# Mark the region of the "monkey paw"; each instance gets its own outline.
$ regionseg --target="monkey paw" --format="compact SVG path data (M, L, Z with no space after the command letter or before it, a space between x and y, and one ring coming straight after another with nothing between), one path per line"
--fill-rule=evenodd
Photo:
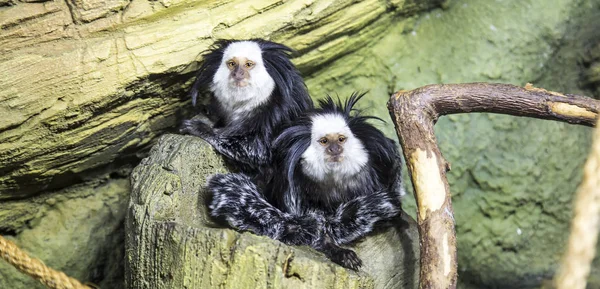
M333 262L338 264L342 266L353 270L358 271L362 265L362 261L354 251L347 249L342 248L338 247L328 252L328 256Z
M179 132L183 134L188 134L200 137L204 139L213 135L213 130L209 123L206 119L200 118L196 118L188 120L184 120Z

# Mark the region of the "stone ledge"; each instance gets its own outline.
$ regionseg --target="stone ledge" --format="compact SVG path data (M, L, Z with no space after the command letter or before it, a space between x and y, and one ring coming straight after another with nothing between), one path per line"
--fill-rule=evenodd
M225 171L222 161L205 142L193 136L165 135L159 139L149 155L132 173L132 193L126 223L126 280L128 288L354 288L416 288L418 276L418 235L415 222L409 216L399 225L368 237L353 246L365 264L361 272L353 272L330 262L321 254L307 247L291 247L265 237L246 232L239 233L230 229L219 228L208 218L203 194L206 177L212 174Z

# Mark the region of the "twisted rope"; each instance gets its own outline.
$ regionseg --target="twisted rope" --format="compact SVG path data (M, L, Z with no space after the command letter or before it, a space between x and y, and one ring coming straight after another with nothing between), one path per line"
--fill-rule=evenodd
M19 248L12 242L0 236L0 257L12 265L20 271L38 280L49 288L56 289L90 289L92 288L82 284L77 280L67 276L64 272L56 271L48 267L41 261L37 259L29 257L26 253Z
M555 284L557 289L582 289L586 288L587 279L589 275L592 261L594 259L596 247L600 226L600 124L596 130L593 145L589 156L584 168L584 173L583 180L578 190L575 202L574 211L574 215L571 225L571 231L567 248L562 260L562 264L560 270L555 279Z

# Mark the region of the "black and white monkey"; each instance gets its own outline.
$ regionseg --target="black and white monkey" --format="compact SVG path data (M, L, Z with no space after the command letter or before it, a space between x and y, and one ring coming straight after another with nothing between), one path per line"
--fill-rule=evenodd
M200 92L207 89L212 93L207 110L210 114L208 119L193 119L184 121L181 132L201 137L215 148L235 168L247 173L260 171L260 167L271 164L271 143L281 130L283 125L295 119L305 111L313 108L313 104L301 75L290 60L290 54L293 50L281 44L259 39L250 40L219 40L206 52L192 88L192 102L194 106Z
M208 187L214 196L209 205L212 216L224 220L232 227L264 235L291 245L308 245L322 252L334 262L351 269L357 269L363 264L354 251L339 246L351 243L373 231L375 227L387 224L401 213L401 197L404 193L401 182L401 162L395 143L366 121L375 117L361 115L359 111L353 109L355 104L363 95L353 94L344 104L329 97L319 102L321 107L298 120L279 135L274 144L276 174L266 188L260 188L245 174L217 174L208 181Z

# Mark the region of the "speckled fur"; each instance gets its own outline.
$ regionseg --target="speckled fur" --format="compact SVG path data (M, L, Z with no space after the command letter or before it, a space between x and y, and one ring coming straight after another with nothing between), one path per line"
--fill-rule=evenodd
M362 95L353 94L344 105L329 98L320 102L320 108L313 111L282 132L275 142L275 176L264 189L257 187L251 178L243 174L221 174L213 176L207 184L213 196L210 208L212 216L225 219L232 227L264 235L291 245L308 245L324 253L333 261L345 267L357 270L363 263L352 250L339 247L353 242L373 231L377 226L384 226L401 213L401 197L403 193L400 174L401 168L400 158L395 143L366 121L372 117L362 116L352 108ZM344 158L343 162L331 168L318 154L324 153L315 145L311 153L309 149L323 133L339 133L341 129L349 139L352 148L344 152L354 154Z

